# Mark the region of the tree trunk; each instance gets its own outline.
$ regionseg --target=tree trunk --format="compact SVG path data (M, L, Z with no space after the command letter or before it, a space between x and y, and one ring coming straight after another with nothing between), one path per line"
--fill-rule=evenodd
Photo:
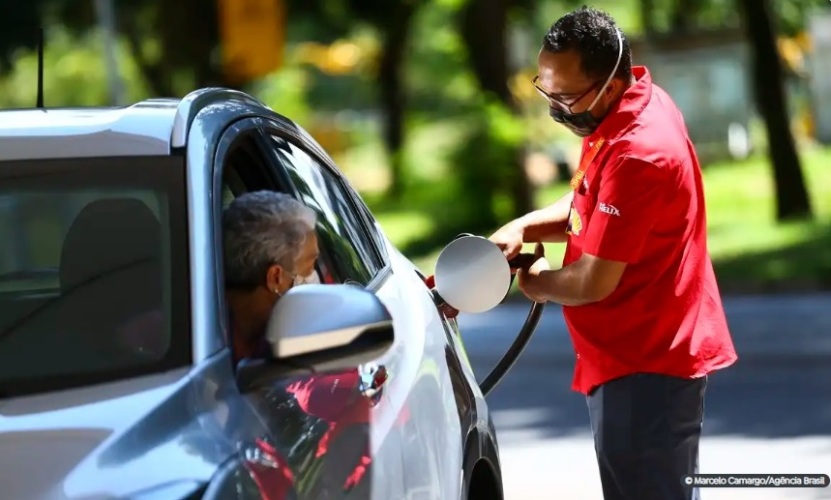
M162 2L156 8L156 28L160 36L162 47L170 64L177 68L186 68L188 72L179 72L178 77L184 73L186 85L179 90L180 93L186 93L197 88L212 86L232 86L226 81L219 64L215 64L212 57L218 48L220 40L217 2L206 3L202 0L178 0L174 2ZM200 12L198 23L193 20L193 12Z
M697 19L702 5L700 0L678 0L672 14L670 29L672 33L690 33L694 31L697 25Z
M133 59L137 65L149 88L151 95L155 97L175 97L175 93L170 76L170 68L166 66L163 58L157 61L152 61L148 59L143 49L142 43L144 39L134 17L123 16L120 25L121 31L124 35L127 42L127 46Z
M739 0L739 5L743 13L747 35L752 48L752 70L756 104L765 122L768 140L769 154L773 170L777 206L776 215L778 221L800 218L809 218L813 215L802 172L798 153L791 129L783 80L784 74L783 65L778 53L773 16L769 0Z
M507 35L508 21L508 11L512 3L511 0L469 0L462 13L461 33L466 45L469 60L482 89L494 95L514 112L518 111L517 104L514 100L508 83L510 74L509 68ZM519 216L534 209L533 195L530 183L524 169L524 151L518 147L510 155L515 158L515 165L490 165L485 168L502 169L508 168L515 169L506 178L513 203L513 217ZM491 199L501 186L491 186Z
M470 0L464 8L462 23L462 35L467 47L469 60L476 76L482 88L487 92L493 93L503 102L512 108L516 108L508 83L509 72L508 63L507 31L509 0Z
M643 30L647 38L655 34L656 30L655 23L655 4L654 0L640 0L639 5L639 13Z
M404 69L404 62L410 34L412 19L416 9L415 2L400 2L391 7L393 9L391 22L385 26L383 51L381 55L378 84L380 88L381 105L385 115L385 123L383 136L390 164L391 183L387 193L392 196L399 196L403 193L406 182L406 176L403 153L405 138L406 95Z
M205 8L200 0L181 0L177 2L146 6L128 5L118 11L119 31L124 35L129 50L146 81L152 95L156 97L180 97L196 88L212 86L231 86L225 80L218 66L213 63L212 56L218 46L219 36L217 13L215 8ZM148 38L156 38L161 46L161 55L150 58L145 52L144 44ZM194 12L201 12L200 22L190 22Z

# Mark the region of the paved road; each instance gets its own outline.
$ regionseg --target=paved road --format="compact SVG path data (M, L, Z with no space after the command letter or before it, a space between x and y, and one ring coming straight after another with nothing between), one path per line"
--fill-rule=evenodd
M831 473L831 295L817 296L725 298L725 306L741 361L710 379L701 454L701 473ZM558 307L548 305L537 333L515 367L489 397L499 434L507 500L593 500L601 497L584 397L569 390L574 356ZM480 378L495 364L524 320L528 304L510 303L486 314L460 318L468 353ZM831 499L831 488L817 489L739 489L709 488L701 492L704 500Z

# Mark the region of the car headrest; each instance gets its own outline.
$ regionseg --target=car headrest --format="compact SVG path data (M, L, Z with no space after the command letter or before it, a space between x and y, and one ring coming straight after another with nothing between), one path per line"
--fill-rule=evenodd
M62 290L68 290L107 274L151 261L158 261L160 256L161 235L159 222L149 208L140 200L129 198L114 198L94 201L84 207L73 221L64 240L61 252L60 267L60 284Z

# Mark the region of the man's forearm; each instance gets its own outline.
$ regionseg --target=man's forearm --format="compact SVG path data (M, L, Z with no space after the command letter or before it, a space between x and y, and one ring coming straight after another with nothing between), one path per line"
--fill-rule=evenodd
M568 306L579 306L604 300L614 292L623 276L627 263L602 259L589 254L583 254L578 260L559 269L541 271L536 278L535 290L546 300Z
M588 304L596 301L597 299L594 295L588 282L588 276L580 270L578 265L570 265L556 270L544 271L540 276L544 284L545 294L548 301L567 306L576 306Z
M540 242L565 242L568 236L566 232L573 193L571 191L551 205L528 214L514 221L522 228L523 241L527 243Z

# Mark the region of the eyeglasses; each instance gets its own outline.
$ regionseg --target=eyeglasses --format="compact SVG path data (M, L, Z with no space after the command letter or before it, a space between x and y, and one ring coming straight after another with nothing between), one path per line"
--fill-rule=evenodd
M549 100L549 104L555 103L555 107L564 107L571 113L571 107L581 100L600 85L603 81L597 81L581 94L569 102L567 102L545 91L538 85L539 75L538 75L533 78L532 83L541 96Z

